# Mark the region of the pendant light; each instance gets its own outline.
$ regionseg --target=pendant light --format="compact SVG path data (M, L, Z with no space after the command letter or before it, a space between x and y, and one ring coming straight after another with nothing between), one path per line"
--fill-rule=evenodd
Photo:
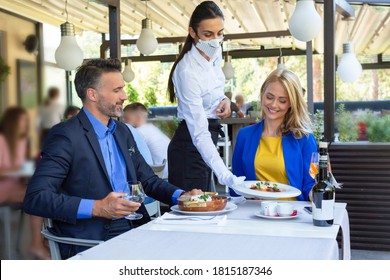
M322 20L320 16L317 12L315 8L315 4L313 0L297 0L295 9L292 16L289 21L289 27L291 35L295 38L301 41L306 42L313 40L319 33L321 29L322 25Z
M225 79L228 80L232 79L234 76L234 69L231 62L232 57L229 54L228 43L230 42L227 42L227 53L225 57L225 60L224 64L222 68L222 70L225 76Z
M82 64L83 60L83 53L81 49L78 45L75 36L74 25L68 22L67 0L65 2L66 22L60 25L61 31L61 41L59 46L55 52L55 58L56 62L59 67L69 71L76 69L78 66Z
M284 63L284 58L282 52L282 45L281 47L282 41L281 43L282 39L280 36L279 53L278 62L277 69L285 69L287 68Z
M132 60L126 58L125 62L125 66L124 70L122 74L124 79L126 82L130 82L134 80L135 76L135 74L131 67L131 64Z
M337 68L337 73L339 76L344 82L351 83L357 80L361 74L362 72L362 67L357 58L354 52L352 42L348 41L347 42L343 44L343 53L341 59L341 61Z
M232 79L234 76L234 69L231 62L232 57L230 55L226 55L224 64L222 68L223 73L224 73L226 81L227 80Z
M139 51L144 55L149 55L154 52L157 48L158 44L158 42L153 33L152 26L152 22L147 16L147 2L150 0L140 0L146 2L146 7L145 16L146 18L142 20L142 30L138 39L137 40L136 45Z
M135 76L134 70L133 72L131 65L132 61L133 60L131 60L127 58L125 60L125 67L123 73L122 71L123 78L126 82L130 82L134 80ZM127 57L129 57L129 45L127 45Z
M353 16L347 18L343 18L343 20L347 21L347 31L348 37L347 41L343 45L343 52L340 63L337 68L337 73L342 81L349 83L356 81L362 73L362 67L357 58L354 52L353 45L350 40L349 25L349 21L354 20Z

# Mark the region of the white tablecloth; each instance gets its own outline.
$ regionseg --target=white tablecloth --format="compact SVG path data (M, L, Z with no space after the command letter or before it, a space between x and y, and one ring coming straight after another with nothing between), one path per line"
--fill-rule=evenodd
M154 231L139 229L135 229L81 253L72 258L73 260L82 259L94 260L101 259L114 259L165 260L171 260L175 259L186 260L201 260L205 259L216 260L231 260L238 259L242 260L251 259L267 259L271 260L280 259L292 260L291 259L305 260L326 259L338 259L338 246L335 239L315 238L297 238L281 237L225 234L213 234L194 232L162 231ZM203 246L208 243L210 246Z
M300 260L307 259L339 259L339 252L336 239L339 229L342 228L343 234L343 259L350 259L348 215L344 203L336 203L335 224L330 227L318 227L312 226L312 217L301 209L309 203L293 202L300 213L299 217L288 220L273 220L256 217L254 213L260 209L260 201L247 201L238 205L239 209L227 214L227 223L221 226L215 225L180 225L158 224L153 221L139 228L126 233L77 255L72 259L296 259ZM218 250L203 251L198 249L204 247L205 242L216 246Z

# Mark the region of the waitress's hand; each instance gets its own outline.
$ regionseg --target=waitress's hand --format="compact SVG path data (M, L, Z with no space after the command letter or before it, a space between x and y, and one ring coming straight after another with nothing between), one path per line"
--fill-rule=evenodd
M229 99L230 98L226 98L222 100L218 107L216 111L217 116L221 118L222 119L229 117L231 114L231 108L230 110L231 103Z

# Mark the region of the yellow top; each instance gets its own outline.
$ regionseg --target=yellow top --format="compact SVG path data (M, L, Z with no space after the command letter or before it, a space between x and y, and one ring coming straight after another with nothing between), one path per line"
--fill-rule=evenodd
M288 179L285 167L284 158L282 147L282 137L262 137L258 146L255 158L255 167L256 177L258 180L265 181L275 182L283 184L289 184Z

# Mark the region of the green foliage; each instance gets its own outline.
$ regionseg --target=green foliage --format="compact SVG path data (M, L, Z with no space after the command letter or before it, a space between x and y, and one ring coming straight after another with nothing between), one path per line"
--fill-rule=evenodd
M261 105L260 101L251 101L251 106L252 106L254 111L261 111Z
M173 136L180 122L177 117L174 117L173 120L162 120L154 121L153 124L155 125L165 134L171 139Z
M125 89L128 99L129 103L138 102L140 101L139 97L139 93L138 92L131 84L132 83L127 83Z
M143 103L147 108L151 106L156 106L158 103L158 101L155 90L154 88L149 86L144 91L143 95L143 99L144 103Z
M345 142L356 141L358 136L358 129L357 120L353 117L351 112L347 111L345 111L345 106L344 104L340 104L336 111L336 123L339 135L339 139L341 142Z
M0 57L0 82L1 82L5 81L7 77L10 73L10 68L5 62L3 59L3 58Z
M367 128L367 137L370 142L390 142L390 115L386 115L381 117L376 116L371 112L364 117L364 121L366 122Z
M317 143L318 143L321 141L323 133L324 127L324 122L323 111L321 111L317 109L315 114L311 115L312 123L312 128L313 134L315 138Z
M178 127L180 123L180 121L178 117L176 116L174 116L173 119L173 127L175 132Z

